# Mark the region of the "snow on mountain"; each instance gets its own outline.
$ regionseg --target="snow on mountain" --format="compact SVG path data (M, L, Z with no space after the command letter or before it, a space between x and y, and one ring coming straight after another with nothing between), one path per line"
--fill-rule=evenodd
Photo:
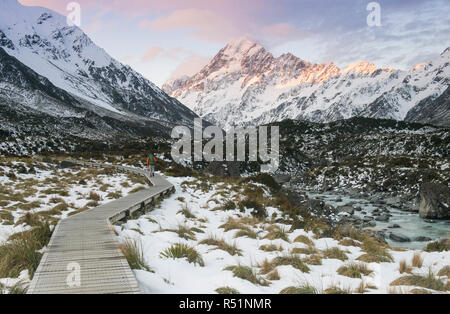
M407 72L391 69L380 69L370 62L360 62L352 64L342 70L333 63L323 64L312 64L289 53L276 58L261 46L247 38L240 38L225 47L198 73L191 77L167 82L163 88L169 94L182 102L203 118L226 129L289 119L297 119L318 122L327 122L359 116L403 120L411 109L425 99L433 100L440 96L449 85L450 69L449 64L450 58L448 50L435 60L414 68Z
M68 25L65 17L53 11L39 7L24 7L15 0L0 0L0 46L9 54L40 75L46 78L57 87L68 92L74 96L97 107L102 109L103 114L137 115L143 117L171 122L192 123L195 114L176 100L170 97L148 80L128 66L123 65L109 56L103 49L94 44L88 36L78 27Z

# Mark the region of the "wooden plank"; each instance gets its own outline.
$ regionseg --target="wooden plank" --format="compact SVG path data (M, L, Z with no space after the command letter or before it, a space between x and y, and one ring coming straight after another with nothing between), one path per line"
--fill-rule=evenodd
M28 294L131 294L140 293L137 282L125 258L119 248L119 244L114 236L111 223L132 213L151 203L157 198L165 195L174 190L174 186L161 176L150 177L145 170L127 167L84 162L73 160L68 160L69 162L92 167L112 167L124 171L133 172L144 176L154 185L147 189L86 211L60 221L55 228L54 232L28 290ZM70 287L67 281L73 270L67 267L74 262L80 267L80 287Z

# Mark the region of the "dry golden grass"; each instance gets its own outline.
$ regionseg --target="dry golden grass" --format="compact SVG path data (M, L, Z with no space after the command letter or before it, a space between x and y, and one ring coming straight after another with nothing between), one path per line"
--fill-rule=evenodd
M284 250L282 246L277 246L274 244L268 244L264 245L261 245L259 248L259 250L267 252L281 251L280 252Z
M345 252L339 248L338 247L334 247L324 250L322 253L325 258L332 259L337 259L343 261L349 260Z
M445 276L450 279L450 266L448 265L446 266L445 266L438 272L438 276L443 277Z
M411 262L411 266L417 268L422 268L423 264L423 258L420 253L416 252L413 257Z
M314 246L314 242L308 237L304 235L301 235L297 237L294 240L294 242L298 242L303 243L309 246Z
M277 269L274 270L267 275L266 278L271 281L277 281L281 279Z
M214 237L210 237L207 239L205 239L198 243L201 244L211 246L215 246L216 248L217 249L228 252L231 256L242 256L242 251L238 248L236 243L229 244L223 239L219 239Z
M399 262L399 270L400 274L407 273L411 273L412 271L412 269L408 264L406 260L403 260Z
M446 291L447 287L443 281L435 277L435 275L430 271L428 275L424 276L420 275L409 275L401 277L393 281L390 285L393 286L414 286L439 291Z
M364 276L368 276L372 274L373 272L372 270L368 268L366 264L362 263L349 263L349 264L341 266L337 271L337 273L343 276L349 277L352 278L357 278L361 279Z

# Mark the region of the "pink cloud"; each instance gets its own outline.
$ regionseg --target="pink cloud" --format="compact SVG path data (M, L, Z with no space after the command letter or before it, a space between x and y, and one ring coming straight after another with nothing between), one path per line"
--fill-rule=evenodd
M160 54L164 52L164 49L160 47L152 47L146 51L141 58L141 61L144 62L150 62L156 59Z
M236 28L232 21L210 10L196 9L175 10L168 15L152 21L151 26L153 30L167 31L181 29L185 29L189 30L194 38L210 41L218 41L229 40L241 34Z
M198 55L192 54L191 56L178 65L176 69L172 72L171 77L171 79L178 78L187 75L187 76L191 76L197 73L205 66L210 62L210 58Z

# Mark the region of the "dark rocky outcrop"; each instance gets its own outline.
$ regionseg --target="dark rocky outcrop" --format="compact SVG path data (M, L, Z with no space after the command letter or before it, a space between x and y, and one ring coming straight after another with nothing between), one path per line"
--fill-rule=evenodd
M427 219L442 219L440 220L450 219L450 188L444 184L432 183L426 183L421 186L419 191L420 197L419 213L422 218Z

